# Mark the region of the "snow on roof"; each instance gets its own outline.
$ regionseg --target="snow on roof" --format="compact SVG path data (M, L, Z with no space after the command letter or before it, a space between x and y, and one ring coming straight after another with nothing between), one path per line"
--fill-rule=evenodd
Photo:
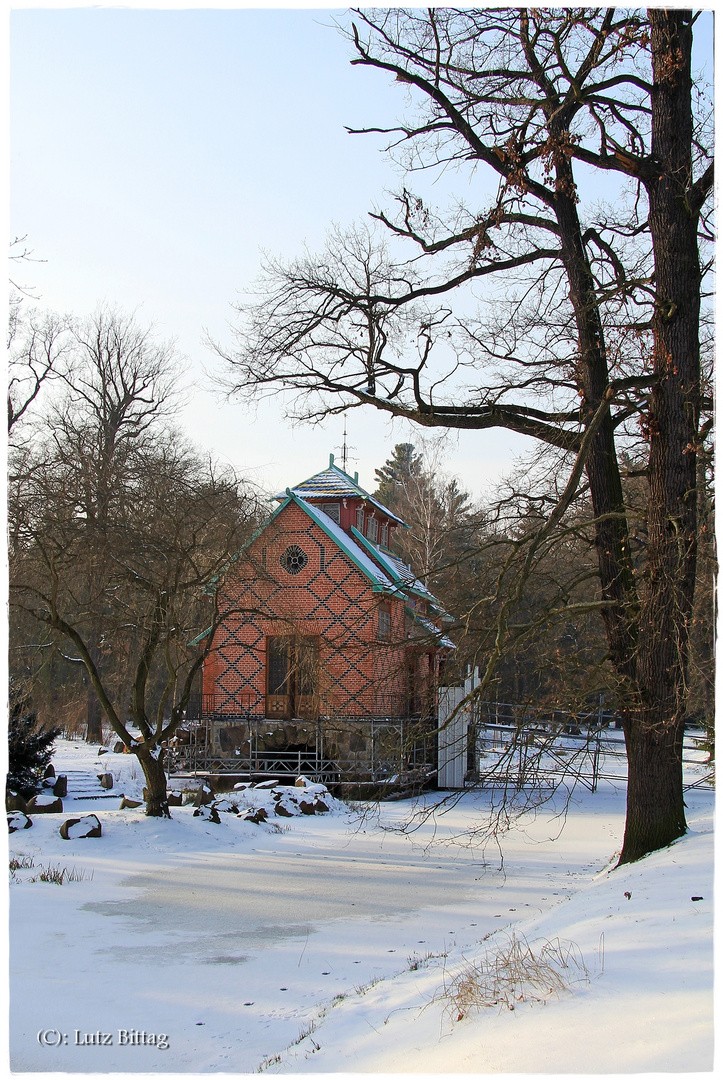
M446 614L434 595L415 575L411 568L395 555L364 537L356 528L352 526L352 532L357 539L361 540L364 545L382 565L393 579L400 583L404 590L412 591L428 600L441 613Z
M410 607L406 607L406 611L411 615L415 622L421 625L426 632L435 639L435 644L448 648L455 649L456 647L449 637L442 632L432 621L426 618L418 612Z
M295 491L291 491L291 497L309 516L317 524L335 541L340 548L371 581L391 591L396 591L392 580L344 530L318 508L297 495Z
M407 528L406 523L362 488L356 479L351 477L343 470L331 462L327 469L302 482L291 489L294 494L305 499L323 499L362 498L386 516ZM274 497L281 502L286 496L285 492Z

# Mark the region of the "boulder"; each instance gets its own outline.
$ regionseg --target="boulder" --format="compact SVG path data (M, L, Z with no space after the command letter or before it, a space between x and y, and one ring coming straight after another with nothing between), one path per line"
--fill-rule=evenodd
M167 792L167 801L169 806L178 807L183 806L183 797L181 792Z
M126 748L125 745L122 741L119 741L114 744L113 749L113 753L124 753Z
M204 783L198 790L194 799L193 804L195 807L199 807L211 804L213 801L213 795L210 788Z
M329 812L329 806L320 798L316 797L314 800L314 808L316 813L324 813Z
M266 821L268 817L268 813L264 807L259 807L257 808L250 808L240 814L239 817L243 820L252 822L258 824Z
M276 803L274 808L274 812L277 816L286 817L290 817L295 816L292 810L290 810L286 804L280 801Z
M97 838L101 837L102 833L101 823L95 814L88 814L81 817L69 818L62 824L59 830L61 837L65 840L73 840L83 838Z
M113 788L113 777L111 773L103 773L98 775L98 779L100 782L102 789L109 790Z
M27 810L36 814L49 813L63 813L63 804L61 799L50 795L38 794L30 799L27 804Z
M197 807L194 811L193 816L202 818L204 820L210 821L217 824L221 824L221 819L215 807L207 804L204 804Z
M68 782L67 775L63 774L57 775L57 777L52 789L54 795L60 798L64 798L67 797L68 791Z
M254 786L255 789L270 789L278 787L278 782L274 780L269 780L257 783Z
M103 746L101 746L98 751L98 756L101 756L110 752L108 748Z
M238 806L229 799L218 799L211 805L220 813L238 813Z
M26 800L19 794L7 788L6 793L6 812L20 811L24 813L26 809Z
M33 822L23 811L17 810L7 814L8 833L11 833L32 827Z
M120 809L125 809L130 808L134 809L139 807L143 805L142 801L133 800L123 796L120 806Z
M302 814L309 815L315 815L315 801L310 801L303 799L298 802L299 808Z
M51 777L55 777L56 773L54 768L52 764L48 764L43 775L43 778L46 779Z

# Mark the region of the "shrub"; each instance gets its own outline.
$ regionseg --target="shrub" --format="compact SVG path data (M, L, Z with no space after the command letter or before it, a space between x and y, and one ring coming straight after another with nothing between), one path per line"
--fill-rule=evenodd
M53 743L60 733L60 728L43 729L38 726L37 714L33 711L29 695L23 692L11 680L9 697L10 709L8 735L8 769L7 784L9 788L27 798L39 791L44 772L51 759L53 751Z

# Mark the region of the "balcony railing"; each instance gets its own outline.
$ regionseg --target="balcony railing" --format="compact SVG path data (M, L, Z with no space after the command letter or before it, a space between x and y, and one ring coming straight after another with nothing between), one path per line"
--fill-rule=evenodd
M204 719L241 719L248 718L287 719L296 716L308 719L312 714L320 718L347 719L388 719L433 718L436 714L436 702L428 698L414 699L403 693L385 693L367 689L355 697L339 697L326 701L322 696L310 710L308 700L300 711L291 709L288 716L282 715L277 708L269 708L268 696L252 692L245 692L232 695L216 692L192 695L187 711L187 721L198 722ZM278 695L274 695L273 705L277 706Z

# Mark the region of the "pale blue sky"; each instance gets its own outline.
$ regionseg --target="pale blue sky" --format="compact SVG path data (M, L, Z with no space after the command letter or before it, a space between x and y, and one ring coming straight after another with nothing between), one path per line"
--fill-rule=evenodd
M86 315L102 299L135 309L165 336L174 336L190 361L196 387L184 421L191 437L274 489L282 488L322 468L341 439L341 422L291 431L272 404L262 406L256 419L202 391L201 367L217 362L201 343L203 329L224 340L232 303L258 274L261 250L288 256L319 247L331 222L347 224L362 217L399 180L376 137L348 136L343 127L391 122L404 111L404 92L379 73L349 66L350 47L331 26L334 10L216 10L26 9L21 6L11 14L11 235L26 235L39 262L24 274L49 308ZM509 463L512 440L500 432L466 433L451 442L448 466L475 496ZM373 472L396 443L415 433L358 409L350 414L349 433L362 483L373 487Z

